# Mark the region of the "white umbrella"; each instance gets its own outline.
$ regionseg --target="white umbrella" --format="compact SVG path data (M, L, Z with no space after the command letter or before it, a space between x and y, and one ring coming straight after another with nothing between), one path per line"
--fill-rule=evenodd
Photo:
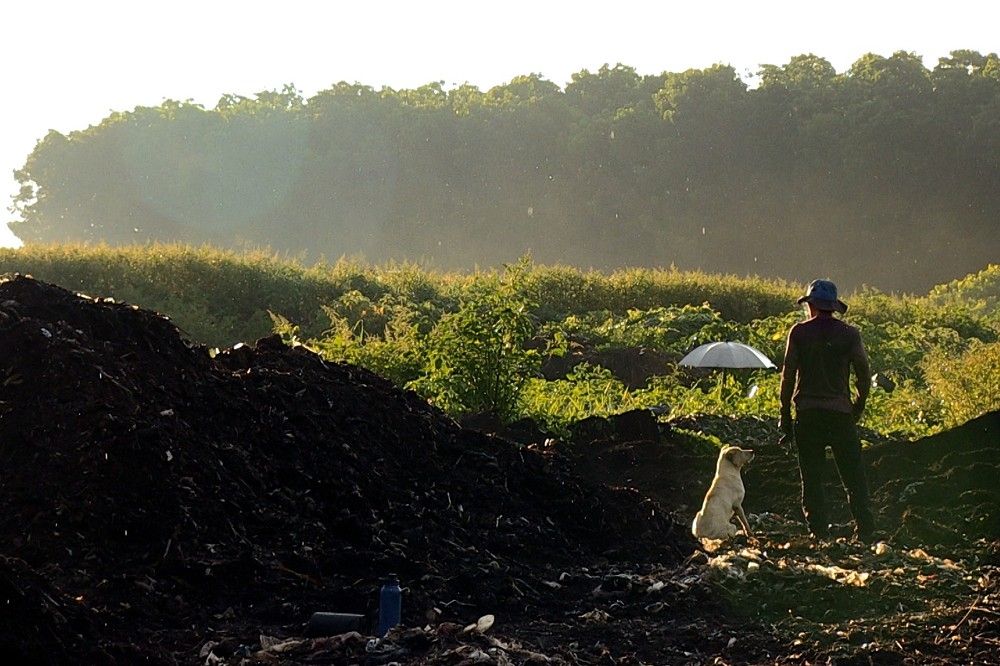
M775 364L764 354L755 348L739 342L714 342L701 345L689 353L680 360L680 365L692 367L721 368L776 368Z

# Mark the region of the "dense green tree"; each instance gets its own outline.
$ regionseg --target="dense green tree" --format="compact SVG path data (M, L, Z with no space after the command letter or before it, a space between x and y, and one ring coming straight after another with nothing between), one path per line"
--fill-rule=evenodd
M612 68L605 64L594 75L586 69L574 74L565 89L567 103L576 108L583 114L589 117L599 117L614 118L622 110L632 108L641 101L643 79L638 74L635 69L619 64Z
M665 120L671 124L684 152L676 156L686 165L685 172L688 179L695 178L701 183L725 182L739 166L740 158L744 157L745 139L748 130L745 113L747 85L740 80L731 66L716 65L706 70L690 70L680 74L668 75L661 90L655 94L655 102Z
M247 97L225 94L213 110L179 100L112 114L95 127L43 138L18 172L11 228L27 243L83 241L116 245L157 240L215 244L225 247L261 246L312 257L362 256L373 261L429 260L446 269L502 264L530 252L538 261L610 269L626 266L665 266L788 277L819 273L891 289L920 289L982 268L999 253L1000 189L1000 58L957 49L929 71L915 53L865 54L842 74L816 54L799 55L782 65L763 65L752 88L728 65L645 76L621 63L575 73L564 89L537 74L523 75L484 91L468 84L448 89L439 81L403 91L342 81L306 100L293 85ZM836 238L833 250L817 258L810 248L817 238Z

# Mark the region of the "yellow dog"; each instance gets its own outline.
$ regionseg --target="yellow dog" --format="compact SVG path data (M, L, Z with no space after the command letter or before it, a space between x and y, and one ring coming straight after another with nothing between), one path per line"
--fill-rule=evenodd
M701 510L697 512L692 525L692 532L696 537L704 539L724 539L733 537L737 532L737 528L732 522L732 517L736 516L745 534L749 536L750 530L742 505L746 493L741 474L742 467L753 459L754 455L753 451L735 446L726 446L720 451L714 478L704 500Z

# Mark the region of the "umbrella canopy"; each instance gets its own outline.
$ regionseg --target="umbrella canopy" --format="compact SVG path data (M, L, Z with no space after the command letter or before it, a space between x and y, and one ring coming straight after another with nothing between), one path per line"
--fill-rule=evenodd
M775 364L764 354L755 348L745 344L736 342L714 342L701 345L686 355L679 363L684 366L697 367L726 368L776 368Z

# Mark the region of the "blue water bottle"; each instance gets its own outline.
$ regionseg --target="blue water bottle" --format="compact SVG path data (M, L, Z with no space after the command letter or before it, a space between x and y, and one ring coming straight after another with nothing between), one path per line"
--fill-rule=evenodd
M378 632L378 637L384 637L390 629L400 624L401 618L401 590L396 574L389 574L383 578L383 585L380 592L380 598Z

